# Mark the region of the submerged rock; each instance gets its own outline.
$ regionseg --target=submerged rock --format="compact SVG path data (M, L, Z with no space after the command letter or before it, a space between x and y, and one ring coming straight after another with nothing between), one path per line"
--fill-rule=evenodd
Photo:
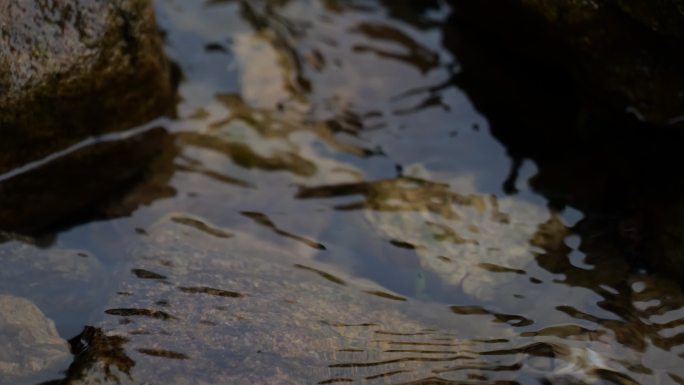
M231 237L219 237L207 229L214 226L197 219L193 222L175 220L167 217L147 230L146 245L134 252L136 261L125 270L116 296L106 304L103 321L86 330L81 338L85 347L69 370L66 384L105 383L234 384L267 383L272 384L331 383L340 378L361 379L394 371L393 379L398 381L429 377L437 365L467 356L473 342L460 340L459 333L483 337L498 333L507 333L507 325L462 325L456 333L447 331L449 312L432 303L414 309L398 296L384 293L376 285L326 273L299 252L304 249L285 249L243 233L231 233ZM449 346L444 352L386 351L391 348L402 349L403 343L428 344L437 340ZM400 341L394 347L391 341Z
M0 347L0 384L12 384L31 383L57 378L60 370L65 369L71 357L68 343L58 335L53 321L49 319L31 302L25 299L7 295L0 295Z
M151 3L147 0L74 0L48 3L10 0L0 3L0 133L3 139L0 143L0 172L43 157L92 135L128 128L170 111L174 99L169 63L163 53Z
M513 170L503 187L512 194L520 166L530 158L538 169L529 182L534 190L546 197L554 208L574 207L586 215L574 230L583 237L583 247L598 260L607 253L604 246L594 247L598 243L610 245L611 252L636 265L678 278L684 277L681 255L681 199L684 184L671 167L682 162L681 146L684 141L681 117L684 113L684 42L673 21L682 18L681 1L671 0L644 2L633 0L570 1L508 0L500 2L451 0L454 10L451 21L444 28L444 43L457 57L462 70L454 82L467 93L477 108L487 117L491 131L506 147L513 160ZM640 121L624 113L628 108L644 121ZM472 21L484 19L492 21L487 24ZM550 258L544 262L554 265Z
M394 246L415 251L420 265L425 271L434 273L446 283L460 288L466 293L481 301L496 298L503 285L519 275L524 274L527 266L534 263L537 248L530 244L530 240L537 232L540 225L556 214L551 214L542 207L511 197L498 198L490 194L460 194L451 190L450 185L468 186L467 190L476 191L469 178L454 178L447 183L433 182L434 177L421 164L404 167L403 177L376 181L301 188L298 195L299 199L362 195L363 199L342 209L363 209L364 217L372 229ZM549 242L539 242L551 248L561 241L566 229L558 229L556 238ZM421 289L417 288L416 296L422 297ZM492 274L497 271L514 274ZM418 269L419 279L423 270Z

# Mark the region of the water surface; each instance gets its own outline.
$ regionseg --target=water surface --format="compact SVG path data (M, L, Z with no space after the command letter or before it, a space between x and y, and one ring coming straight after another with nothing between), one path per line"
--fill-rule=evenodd
M32 300L53 320L64 338L76 337L87 324L124 340L104 340L116 347L68 373L74 382L166 383L561 384L684 384L681 356L682 291L674 281L632 263L622 248L575 226L587 214L533 191L528 182L538 171L534 161L510 157L508 149L491 134L489 119L479 112L455 79L462 71L458 55L448 49L450 8L443 2L344 1L324 0L276 1L158 0L156 5L168 52L182 72L176 117L157 120L141 129L163 128L169 138L153 148L158 155L138 185L97 207L97 217L60 231L40 247L17 239L1 245L5 267L0 289Z

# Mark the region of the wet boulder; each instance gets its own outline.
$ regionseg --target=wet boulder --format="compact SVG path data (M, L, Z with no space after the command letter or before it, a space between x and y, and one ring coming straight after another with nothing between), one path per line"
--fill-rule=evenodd
M86 137L132 127L169 111L174 97L169 62L165 58L151 3L147 0L74 0L51 2L8 0L0 3L0 136L0 173L32 161L73 144Z
M34 383L38 381L50 380L58 377L59 371L64 369L68 366L71 356L68 343L59 336L52 320L48 319L33 303L25 299L7 295L0 295L0 344L3 348L0 352L0 384L9 384Z
M554 97L562 99L572 94L588 116L597 115L621 116L626 112L650 124L661 126L682 125L684 112L684 55L683 45L684 5L681 0L640 1L636 0L607 0L587 1L565 0L511 0L499 1L451 0L457 24L467 25L478 35L491 37L487 44L498 44L497 49L510 52L516 60L524 60L523 71L529 74L550 74L551 83L570 84Z
M173 113L175 90L170 63L165 56L151 1L147 0L75 0L48 2L9 0L0 3L0 159L0 230L32 234L91 215L84 212L127 189L142 178L151 164L165 153L172 139L160 128L145 130L138 134L118 134L105 140L88 140L93 137L137 127L159 116Z

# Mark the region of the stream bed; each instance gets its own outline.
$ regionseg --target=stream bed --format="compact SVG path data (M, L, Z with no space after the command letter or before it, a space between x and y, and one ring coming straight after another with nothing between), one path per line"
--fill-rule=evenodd
M46 371L0 380L0 384L95 384L632 384L653 385L684 384L683 347L684 294L676 279L634 261L619 242L586 225L588 214L568 204L560 205L527 182L539 172L536 162L517 157L491 133L489 117L483 115L455 80L462 69L458 54L447 48L450 8L445 2L298 0L241 1L219 0L157 0L155 5L167 52L181 73L175 117L159 119L108 140L139 135L156 154L138 183L44 237L7 236L1 246L0 292L32 301L55 324L58 335L70 342L71 354ZM30 348L4 360L30 360L42 353Z

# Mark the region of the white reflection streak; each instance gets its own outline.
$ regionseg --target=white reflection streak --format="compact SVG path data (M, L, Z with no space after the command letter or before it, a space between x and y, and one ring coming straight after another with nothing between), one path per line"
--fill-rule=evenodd
M162 127L170 123L169 118L159 118L148 123L128 130L115 132L87 138L71 146L59 151L53 153L41 159L24 164L0 175L0 183L11 179L37 169L59 159L67 156L79 150L101 143L122 141L147 132L155 128Z

